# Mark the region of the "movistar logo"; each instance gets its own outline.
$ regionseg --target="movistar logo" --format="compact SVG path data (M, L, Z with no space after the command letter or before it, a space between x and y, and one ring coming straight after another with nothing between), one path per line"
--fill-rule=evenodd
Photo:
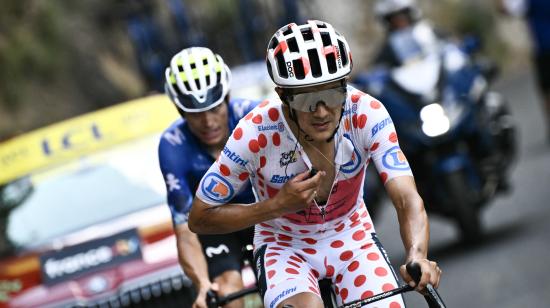
M223 152L224 156L225 155L231 160L237 164L238 164L244 167L248 162L248 161L243 159L237 154L226 147L224 147Z
M224 244L222 244L217 247L207 247L205 250L205 254L210 258L211 258L215 255L219 255L223 253L229 253L229 248Z

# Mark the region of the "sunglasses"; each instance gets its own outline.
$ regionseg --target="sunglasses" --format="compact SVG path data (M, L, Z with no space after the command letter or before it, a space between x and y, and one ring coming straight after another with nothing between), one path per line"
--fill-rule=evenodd
M339 86L339 87L327 89L319 91L300 93L293 94L289 93L285 94L285 99L291 108L301 111L306 112L315 112L319 103L323 103L330 108L334 108L344 105L347 95L347 88L344 86Z

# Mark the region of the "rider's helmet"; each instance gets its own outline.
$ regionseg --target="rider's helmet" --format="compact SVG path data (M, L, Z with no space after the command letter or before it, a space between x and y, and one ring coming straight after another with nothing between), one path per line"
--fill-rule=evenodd
M273 35L268 45L266 61L268 72L274 83L281 87L291 88L311 86L327 83L341 79L349 75L352 69L352 62L350 48L345 38L340 34L328 23L316 20L310 20L305 24L299 25L292 23L282 27Z
M230 70L219 55L213 53L210 49L203 47L193 47L182 50L171 59L170 66L165 69L165 90L168 95L176 106L182 111L187 112L201 112L206 111L215 107L222 103L229 91L231 75Z
M386 22L387 22L390 16L400 13L403 13L409 16L412 23L420 19L421 15L421 12L415 0L376 0L374 7L374 12L377 18Z

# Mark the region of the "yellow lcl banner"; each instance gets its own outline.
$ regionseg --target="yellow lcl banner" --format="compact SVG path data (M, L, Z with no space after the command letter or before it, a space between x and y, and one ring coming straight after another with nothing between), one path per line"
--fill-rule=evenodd
M107 148L113 145L125 142L154 133L159 133L179 116L169 99L164 95L156 95L130 101L60 122L19 136L0 144L0 184L57 164L83 156L92 152Z

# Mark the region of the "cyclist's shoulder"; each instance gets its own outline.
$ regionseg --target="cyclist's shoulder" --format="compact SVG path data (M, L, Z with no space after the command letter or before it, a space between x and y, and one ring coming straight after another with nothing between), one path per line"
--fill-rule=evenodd
M353 103L361 103L370 102L371 100L375 100L375 98L368 93L357 88L351 85L347 85L347 96L349 100Z
M348 91L347 95L348 99L348 106L351 110L351 115L356 114L366 114L366 115L379 113L385 111L385 108L380 100L366 92L360 90L352 86L348 86Z
M230 115L236 119L240 119L258 105L260 102L259 100L255 100L243 98L231 98L228 104Z
M175 121L162 132L160 136L159 147L159 156L173 155L176 152L179 156L183 152L193 151L193 142L189 142L192 138L192 134L187 127L184 119L180 118Z
M240 121L238 126L244 129L258 130L261 127L268 124L272 124L275 122L280 122L282 117L281 114L281 105L280 101L273 99L265 99L258 103L255 107L248 111Z

